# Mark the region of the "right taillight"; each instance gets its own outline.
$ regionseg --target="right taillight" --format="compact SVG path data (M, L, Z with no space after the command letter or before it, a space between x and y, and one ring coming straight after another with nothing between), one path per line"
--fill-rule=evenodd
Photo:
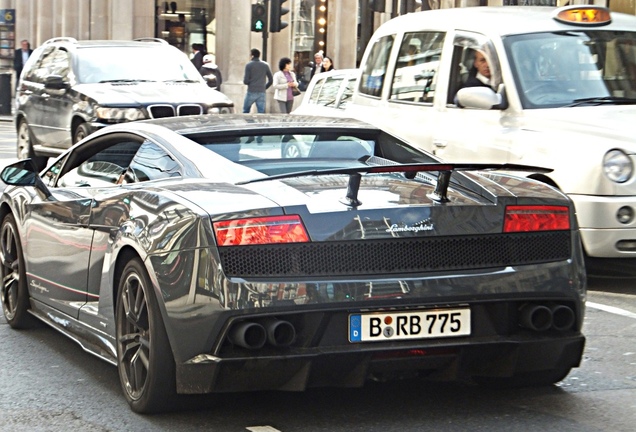
M532 205L528 206L507 206L505 213L503 232L524 232L541 231L566 230L570 229L569 207L565 206L543 206Z

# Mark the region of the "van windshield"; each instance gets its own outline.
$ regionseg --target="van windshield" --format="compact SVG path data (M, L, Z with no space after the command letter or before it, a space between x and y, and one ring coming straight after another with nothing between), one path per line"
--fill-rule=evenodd
M75 58L75 70L78 82L83 83L141 81L201 81L201 76L189 59L179 51L171 49L162 49L143 47L89 47L78 49Z
M636 32L588 30L519 35L506 38L504 42L523 107L527 109L614 103L629 104L636 104Z

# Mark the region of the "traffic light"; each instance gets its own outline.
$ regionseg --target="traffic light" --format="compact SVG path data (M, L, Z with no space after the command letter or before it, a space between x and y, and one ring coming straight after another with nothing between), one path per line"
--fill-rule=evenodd
M275 32L279 32L288 26L287 22L281 20L282 16L288 13L289 9L282 6L288 0L270 0L270 20L269 31L273 33Z
M251 31L256 32L264 32L267 21L267 12L265 6L261 3L252 4L251 27Z

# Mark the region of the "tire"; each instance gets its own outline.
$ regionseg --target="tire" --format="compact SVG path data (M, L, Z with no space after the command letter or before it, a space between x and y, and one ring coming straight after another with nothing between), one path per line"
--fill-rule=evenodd
M291 141L283 146L283 158L298 158L302 156L300 147L299 146L296 141Z
M32 158L34 155L32 134L27 122L24 118L19 121L17 135L17 155L18 159L23 159Z
M83 139L87 136L91 134L91 131L89 127L86 123L80 123L75 130L73 137L73 144L75 144Z
M118 367L120 382L126 398L132 410L138 413L152 413L162 411L171 407L176 398L176 380L175 363L150 279L142 263L138 258L133 258L125 267L119 282L116 312L116 332Z
M0 295L3 313L8 323L12 328L19 329L31 328L38 322L28 311L30 306L23 252L14 217L12 214L7 214L3 219L0 228L0 268L2 283Z

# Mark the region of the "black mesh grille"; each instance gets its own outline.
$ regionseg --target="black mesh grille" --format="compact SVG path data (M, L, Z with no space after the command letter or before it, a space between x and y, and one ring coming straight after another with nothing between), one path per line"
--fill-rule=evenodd
M175 112L173 107L169 105L158 105L154 106L149 106L149 110L151 118L160 118L171 117L175 116Z
M197 105L181 105L177 107L178 116L193 115L197 115L202 114L202 110L201 106Z
M381 275L498 267L557 261L567 259L571 256L569 231L522 233L457 237L417 238L276 245L224 247L219 248L222 264L226 275L240 277L279 277Z

